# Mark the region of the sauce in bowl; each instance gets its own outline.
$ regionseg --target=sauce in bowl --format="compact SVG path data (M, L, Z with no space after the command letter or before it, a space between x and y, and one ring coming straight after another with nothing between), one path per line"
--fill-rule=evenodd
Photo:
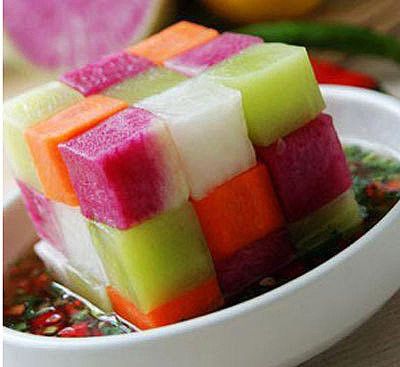
M114 315L106 315L96 308L91 307L66 289L58 285L53 280L46 270L43 264L32 252L10 268L5 282L4 313L3 322L5 326L19 331L48 336L65 337L82 337L120 334L134 332L134 329ZM358 231L349 239L345 240L334 234L327 242L298 258L292 263L272 276L262 279L225 304L225 308L269 291L316 267L347 247L369 230L373 226L400 200L400 162L394 159L354 145L347 145L345 149L349 166L353 176L353 189L364 216L364 220Z

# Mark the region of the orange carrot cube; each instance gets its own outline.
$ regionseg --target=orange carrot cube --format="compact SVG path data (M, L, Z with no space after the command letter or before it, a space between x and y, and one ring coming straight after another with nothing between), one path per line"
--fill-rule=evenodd
M284 218L274 192L270 178L266 168L263 164L259 164L253 168L239 175L218 187L206 197L197 201L193 199L193 204L199 219L211 253L215 262L230 256L248 244L261 238L284 226Z
M193 23L185 21L181 21L146 39L127 49L127 51L135 55L144 57L157 64L162 64L165 60L178 55L200 45L205 43L218 36L218 31Z
M49 198L73 206L78 205L78 200L70 180L67 168L58 149L58 144L66 141L83 133L96 125L111 115L127 107L126 103L118 100L103 96L97 95L93 95L51 117L51 118L27 129L24 134L27 143L31 151L36 170L44 190L45 195Z
M223 300L217 280L214 276L199 286L182 294L176 298L160 306L146 314L138 310L135 304L123 296L119 291L112 287L107 287L107 292L115 312L142 330L163 326L206 314L219 308L223 304Z

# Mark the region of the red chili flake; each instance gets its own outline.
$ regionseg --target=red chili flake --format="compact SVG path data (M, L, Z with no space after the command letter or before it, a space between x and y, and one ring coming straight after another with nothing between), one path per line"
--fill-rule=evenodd
M47 325L51 325L56 324L62 321L63 321L64 317L62 314L58 313L54 313L48 317L44 322Z
M82 337L89 336L89 329L87 323L80 323L72 326L66 327L60 331L58 332L58 336L63 337Z
M6 308L4 311L5 316L14 316L12 317L21 316L25 311L25 305L23 304L19 304L17 305L16 305Z
M103 334L101 330L99 328L95 327L96 328L92 328L91 331L91 336L103 336Z
M80 311L80 308L73 303L75 302L70 302L66 304L63 307L64 312L69 316L71 316ZM81 307L81 302L80 305Z
M295 261L283 268L278 272L278 276L285 279L293 279L300 276L306 272L306 267L304 263L300 261Z
M57 312L53 307L50 310L42 313L33 318L30 322L33 329L41 329L45 327L53 324L52 320L52 316L58 313Z
M33 287L37 290L42 290L45 288L50 284L51 280L47 274L46 273L42 273L37 277L33 279Z
M26 292L29 292L31 289L32 288L31 283L31 279L30 279L22 278L24 279L19 279L14 283L15 287L22 290Z

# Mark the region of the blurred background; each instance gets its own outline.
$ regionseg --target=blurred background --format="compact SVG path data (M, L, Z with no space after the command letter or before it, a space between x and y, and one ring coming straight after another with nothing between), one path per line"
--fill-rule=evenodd
M400 0L153 0L4 0L4 98L7 99L35 86L56 78L60 72L91 61L103 54L114 52L134 43L141 39L178 20L186 19L216 28L220 31L233 30L260 36L267 40L303 45L309 49L317 78L320 83L343 84L375 89L400 97ZM5 163L4 187L6 192L14 187Z

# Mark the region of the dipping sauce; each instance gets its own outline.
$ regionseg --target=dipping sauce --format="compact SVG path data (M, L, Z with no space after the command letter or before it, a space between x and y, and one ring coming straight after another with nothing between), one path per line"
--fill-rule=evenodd
M90 307L63 288L58 286L46 271L44 265L32 252L10 268L5 285L3 320L5 326L19 331L46 336L69 337L81 337L112 335L133 332L135 331L114 315L106 315L95 308ZM322 245L296 260L288 266L272 276L263 279L249 288L239 296L229 300L224 306L227 307L257 296L277 287L299 276L321 264L347 247L360 237L381 219L400 199L400 162L394 159L354 145L347 145L345 150L349 166L353 176L353 186L357 200L362 210L364 217L363 223L357 232L349 239L344 240L333 234L331 239Z

